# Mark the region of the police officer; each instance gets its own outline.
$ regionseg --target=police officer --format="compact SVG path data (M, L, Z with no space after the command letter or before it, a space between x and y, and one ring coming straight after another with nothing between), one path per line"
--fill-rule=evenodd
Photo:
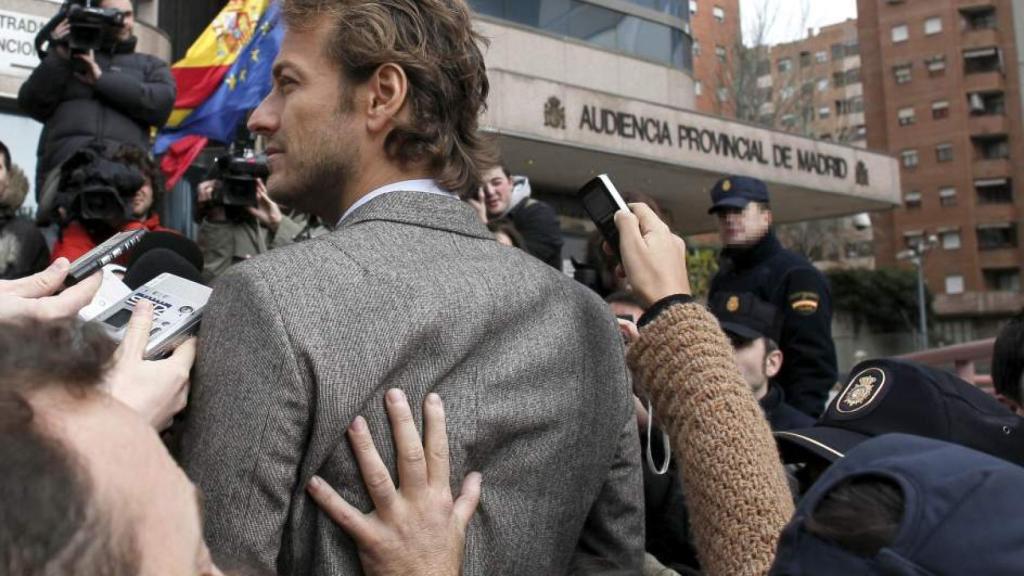
M708 301L712 307L728 305L729 299L749 293L776 306L783 313L779 343L785 361L775 380L782 388L788 401L796 408L809 415L817 417L822 411L829 391L837 380L837 364L834 344L831 334L831 300L827 282L821 273L804 257L783 248L772 230L772 215L767 187L760 180L742 177L729 177L718 182L711 191L712 206L708 213L717 215L723 248L719 273L712 279Z
M736 363L753 394L760 404L773 431L784 431L812 426L816 420L794 408L786 402L785 393L774 380L785 363L785 358L778 345L781 317L777 307L748 292L715 301L709 309L719 321L721 327L732 342Z

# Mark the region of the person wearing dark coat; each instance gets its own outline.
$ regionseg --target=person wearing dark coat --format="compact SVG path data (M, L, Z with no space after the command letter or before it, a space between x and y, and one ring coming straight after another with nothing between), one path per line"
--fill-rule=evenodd
M40 220L46 223L51 217L61 165L85 145L99 140L112 149L128 144L149 150L151 128L164 126L172 111L177 93L175 81L167 63L154 56L136 52L137 38L133 35L134 15L131 0L103 0L100 7L120 9L124 14L124 23L95 53L71 55L65 40L70 30L66 21L55 29L49 52L24 83L18 93L18 105L24 112L44 125L38 148L38 162L36 178Z
M805 258L783 247L772 230L773 219L767 187L759 180L742 177L729 177L718 182L711 192L713 204L709 212L718 216L721 237L724 245L719 271L711 281L708 301L728 303L730 299L750 295L770 303L780 311L782 317L779 336L776 342L786 358L775 380L793 407L815 418L823 411L828 392L837 381L838 373L835 347L831 334L832 307L830 290L825 277Z

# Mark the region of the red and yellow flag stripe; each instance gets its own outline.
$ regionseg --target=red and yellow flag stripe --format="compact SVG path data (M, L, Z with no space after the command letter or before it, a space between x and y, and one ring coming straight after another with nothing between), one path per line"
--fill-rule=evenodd
M272 0L230 0L222 10L190 48L186 56L171 68L176 81L178 92L174 110L167 124L167 128L174 128L180 125L191 113L217 90L227 72L235 62L239 54L250 41L262 16Z

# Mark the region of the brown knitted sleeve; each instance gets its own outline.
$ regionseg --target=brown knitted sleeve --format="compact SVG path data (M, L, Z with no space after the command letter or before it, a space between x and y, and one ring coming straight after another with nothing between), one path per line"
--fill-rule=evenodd
M784 473L768 423L734 362L731 345L713 316L702 306L693 303L670 306L642 331L640 338L629 350L629 364L650 395L658 421L670 436L673 450L683 472L683 486L698 553L705 573L714 576L760 575L770 570L779 536L794 510Z

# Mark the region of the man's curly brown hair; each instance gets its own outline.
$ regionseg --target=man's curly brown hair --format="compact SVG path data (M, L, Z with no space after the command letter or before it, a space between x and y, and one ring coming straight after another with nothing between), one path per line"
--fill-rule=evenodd
M386 152L402 164L425 163L443 187L457 194L476 187L481 169L497 162L497 155L491 140L479 132L479 117L486 108L489 86L484 58L479 45L487 43L473 28L470 9L463 0L283 0L282 7L284 18L290 28L301 30L316 26L327 17L332 28L331 41L325 48L326 54L340 69L345 80L355 84L365 82L381 65L392 63L401 66L409 80L410 121L392 129L385 142Z

